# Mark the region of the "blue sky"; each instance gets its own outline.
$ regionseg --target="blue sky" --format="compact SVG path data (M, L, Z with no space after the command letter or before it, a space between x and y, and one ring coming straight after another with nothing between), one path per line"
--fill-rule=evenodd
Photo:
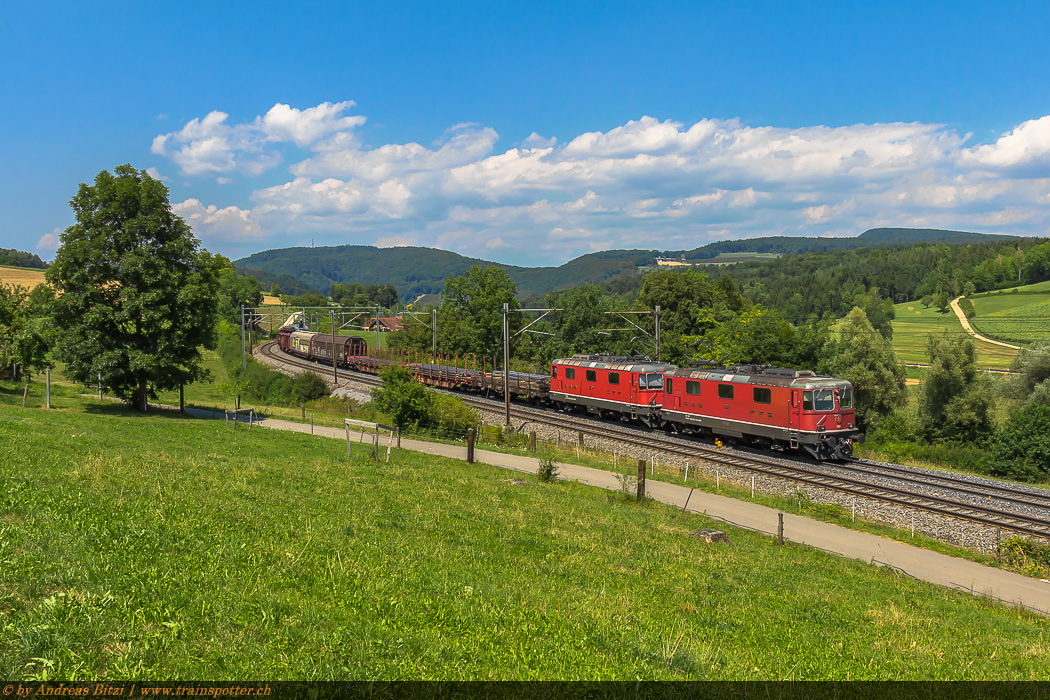
M689 249L713 240L770 235L854 235L874 225L931 226L1046 236L1050 227L1050 11L1046 4L923 4L643 3L533 3L508 10L498 3L277 5L256 2L223 6L150 3L7 6L0 30L0 245L52 255L60 231L73 221L67 200L97 172L128 161L165 179L174 204L209 249L236 257L264 249L303 244L429 245L514 264L557 264L583 253L610 248Z

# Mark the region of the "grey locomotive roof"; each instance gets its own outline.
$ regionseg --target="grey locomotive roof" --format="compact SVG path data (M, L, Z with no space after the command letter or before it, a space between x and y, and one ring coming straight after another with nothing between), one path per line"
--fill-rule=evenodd
M676 369L675 365L654 362L649 358L637 358L621 356L603 355L575 355L571 358L553 360L554 364L579 367L620 371L652 373L658 373Z
M331 333L320 333L309 331L296 331L291 334L292 337L297 337L301 339L317 336L317 340L321 342L326 342L331 345L332 337ZM356 339L366 342L358 336L338 334L336 336L339 345L345 345Z
M669 377L673 377L737 383L745 383L769 386L778 386L806 388L845 387L850 384L845 380L829 377L819 376L809 370L772 368L753 366L736 366L716 369L698 368L681 368L665 373Z

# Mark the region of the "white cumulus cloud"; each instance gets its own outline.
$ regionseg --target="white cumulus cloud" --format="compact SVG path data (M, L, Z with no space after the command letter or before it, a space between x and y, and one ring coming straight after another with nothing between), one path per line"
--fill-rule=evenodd
M933 226L1040 235L1050 224L1050 116L1027 121L990 144L965 147L967 136L941 125L905 122L793 128L743 125L733 120L703 119L692 124L644 116L606 131L586 131L562 144L533 132L513 148L498 149L499 135L491 127L469 123L453 125L430 146L412 142L365 146L359 136L366 117L346 114L354 104L347 100L303 109L280 103L251 121L232 125L226 113L214 111L154 140L153 151L175 162L182 174L224 178L235 172L250 176L277 166L284 158L280 143L309 151L287 167L291 174L283 183L253 191L249 208L203 204L195 199L180 204L201 234L232 242L282 238L290 243L320 233L329 242L431 245L472 255L487 248L518 262L561 262L583 252L613 247L690 249L714 240L769 235L855 235L872 226Z
M36 245L35 250L44 253L48 253L56 251L60 241L61 229L55 227L52 231L41 236Z

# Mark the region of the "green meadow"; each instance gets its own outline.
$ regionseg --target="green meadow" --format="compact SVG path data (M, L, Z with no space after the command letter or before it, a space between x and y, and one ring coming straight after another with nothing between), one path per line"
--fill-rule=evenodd
M925 308L917 301L894 305L896 316L892 322L893 332L893 346L898 359L908 362L925 363L929 361L926 352L926 340L929 333L941 334L945 331L960 334L967 333L952 310L943 314L934 308ZM980 365L987 368L1000 369L1007 369L1016 351L990 343L975 340Z
M370 462L366 447L321 438L264 430L226 430L222 422L181 418L167 411L141 415L62 390L55 393L58 410L22 409L20 387L0 383L0 641L0 675L13 680L158 678L415 679L734 679L1043 679L1050 673L1050 621L1033 614L914 580L885 569L724 525L698 515L573 483L546 484L495 468L395 451L390 464ZM727 530L732 545L709 545L690 533L706 526Z
M1010 290L970 297L977 315L971 322L981 335L1016 344L1027 345L1033 342L1050 339L1050 283L1045 282L1018 288L1016 292Z

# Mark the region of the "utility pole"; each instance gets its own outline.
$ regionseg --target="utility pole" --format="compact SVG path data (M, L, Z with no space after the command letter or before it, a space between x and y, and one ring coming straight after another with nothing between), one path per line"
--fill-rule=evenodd
M338 356L336 342L336 332L335 313L333 309L331 312L332 333L333 351L333 356L332 360L333 364L333 375L335 387L338 387L338 381L337 358Z
M378 359L379 355L380 334L379 327L379 306L377 302L376 307L375 317L376 333L376 356Z
M437 334L437 309L432 307L432 356L436 358Z
M509 382L510 378L509 359L509 349L510 345L509 330L509 304L505 302L503 305L503 325L504 347L504 384L506 425L511 427L510 406L510 393Z
M244 305L241 305L240 309L241 313L241 330L242 352L242 370L246 368L245 345L245 335L244 328L245 322Z
M655 305L655 335L656 355L656 359L659 364L661 357L660 334L660 305Z

